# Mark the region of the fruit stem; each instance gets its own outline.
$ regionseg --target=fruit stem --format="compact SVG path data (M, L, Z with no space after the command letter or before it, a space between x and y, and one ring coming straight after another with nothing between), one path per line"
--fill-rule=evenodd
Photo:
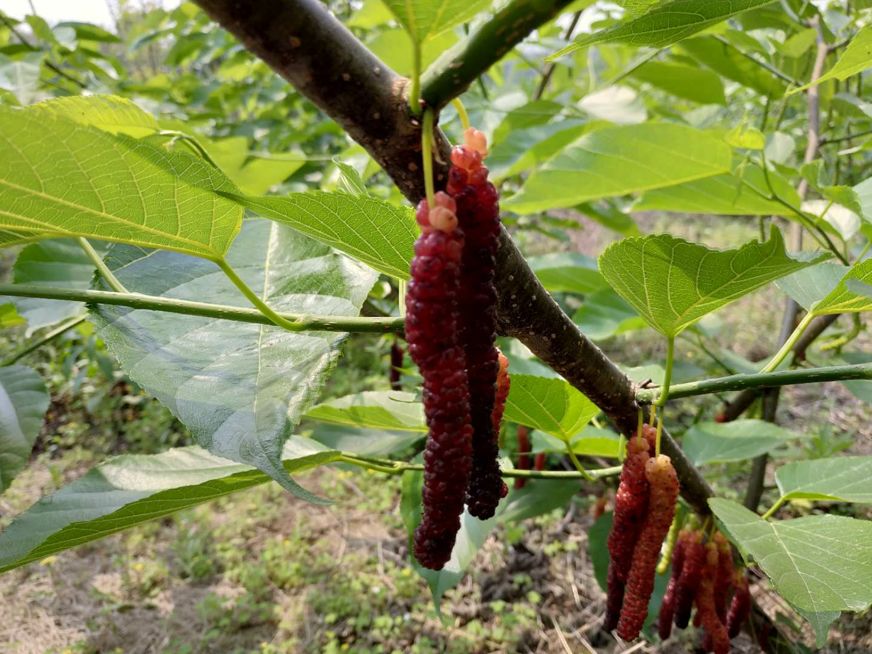
M432 110L428 109L424 112L423 119L421 139L425 193L429 209L435 208L435 192L433 174L433 163L432 158L433 140L434 118Z
M465 131L471 127L469 116L462 102L459 98L455 98L452 100L452 104L455 108L457 112L463 128Z

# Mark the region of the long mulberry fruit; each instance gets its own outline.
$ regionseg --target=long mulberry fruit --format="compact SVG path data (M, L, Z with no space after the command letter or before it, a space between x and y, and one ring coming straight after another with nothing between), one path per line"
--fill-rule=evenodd
M650 457L647 441L638 436L630 439L627 445L627 455L623 465L618 489L615 500L613 523L608 539L608 547L610 554L607 606L604 628L609 632L617 627L624 596L624 590L634 551L648 506L649 485L645 475L645 466Z
M417 241L406 296L406 334L411 358L417 364L424 379L423 402L429 431L424 456L423 517L415 533L414 546L415 557L424 567L440 570L450 557L460 523L471 466L472 452L469 397L464 350L459 340L459 292L461 259L464 242L463 232L457 228L454 200L442 192L436 196L436 206L431 209L423 201L418 207L417 218L424 231Z
M721 533L716 532L713 539L719 551L718 569L715 583L714 594L717 613L722 622L726 623L728 609L733 591L734 569L732 550L728 541Z
M675 507L679 492L679 484L676 472L669 457L664 454L648 460L645 467L645 474L650 486L650 497L646 517L635 548L626 587L617 633L623 640L632 640L636 638L644 625L649 602L653 591L656 568L662 543L667 535L675 514Z
M685 547L685 559L679 579L676 585L674 622L677 627L684 629L688 626L693 606L693 602L701 579L706 558L706 548L702 541L702 536L700 532L692 532Z
M688 530L682 530L678 536L673 550L671 562L672 572L661 605L658 617L658 631L661 639L665 640L670 637L675 613L676 591L684 564L688 544L692 537L692 532Z
M748 581L744 571L737 570L734 579L735 591L726 620L729 639L735 638L739 633L743 625L750 615L750 605L751 599Z
M717 654L729 654L730 644L727 629L717 613L715 598L715 586L719 562L719 553L718 546L714 541L710 541L705 547L706 551L706 562L695 600L697 610L701 624L706 632L706 644L708 649L712 650Z
M496 326L496 291L494 281L500 227L498 197L495 187L487 181L488 169L481 164L487 150L485 136L480 132L471 128L465 131L465 145L453 148L451 156L452 165L446 190L456 201L459 224L465 235L461 271L460 298L460 337L465 351L468 374L473 435L473 465L467 496L468 509L471 515L483 519L492 518L505 488L501 478L498 462L499 444L493 420L498 369L498 351L495 346Z

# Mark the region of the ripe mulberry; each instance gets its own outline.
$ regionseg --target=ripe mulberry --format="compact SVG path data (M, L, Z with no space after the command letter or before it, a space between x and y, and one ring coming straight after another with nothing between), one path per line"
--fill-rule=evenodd
M734 569L732 551L728 540L718 531L713 538L719 552L718 569L715 583L714 594L717 613L722 622L726 623L728 609L733 589Z
M717 614L715 599L715 587L719 561L719 550L717 544L711 540L705 547L706 551L706 560L701 581L696 595L695 602L701 625L706 630L706 644L708 649L712 650L717 654L728 654L730 649L730 643L726 627Z
M406 335L412 360L417 364L424 379L423 402L429 431L424 457L423 517L415 533L414 550L416 558L424 567L440 570L450 557L460 522L471 465L472 452L469 395L464 351L459 339L459 292L461 259L464 242L463 232L456 228L457 221L451 219L453 199L440 192L435 206L431 211L424 202L418 207L417 218L423 229L421 237L417 240L406 297Z
M496 326L496 290L494 281L500 224L498 194L493 184L487 181L488 170L481 163L488 150L483 133L471 128L465 132L465 145L453 148L451 156L452 165L446 190L456 203L458 222L466 238L462 258L459 304L460 310L460 338L465 351L468 374L473 435L473 466L467 496L469 513L481 519L493 517L504 488L498 464L499 442L493 419L496 402L495 395L499 368L498 351L495 346Z
M658 631L661 639L665 640L670 637L675 613L676 591L678 583L684 564L688 544L692 537L692 532L684 529L679 535L674 547L671 562L672 572L661 605L658 620Z
M636 638L644 625L647 614L648 605L654 588L654 579L660 550L675 515L675 507L679 492L679 484L676 472L669 457L664 454L647 460L645 472L650 488L650 497L646 517L635 548L626 587L617 633L623 640L632 640Z
M401 369L403 366L403 361L404 353L402 348L395 339L390 351L390 363L389 380L391 389L395 391L402 390L401 381Z
M726 621L729 639L735 638L750 615L750 603L751 599L748 581L744 571L737 570L734 577L735 593L732 600Z
M634 549L641 531L645 514L648 508L649 484L645 474L645 467L650 457L648 444L646 440L638 436L630 439L627 445L627 455L623 465L618 489L615 500L613 523L608 539L608 547L610 554L607 606L604 628L608 631L615 629L618 625L627 577L632 562Z
M684 564L675 591L675 609L674 624L683 630L688 626L695 596L698 588L705 564L706 554L706 549L702 541L702 536L700 532L692 532L688 539L685 549Z

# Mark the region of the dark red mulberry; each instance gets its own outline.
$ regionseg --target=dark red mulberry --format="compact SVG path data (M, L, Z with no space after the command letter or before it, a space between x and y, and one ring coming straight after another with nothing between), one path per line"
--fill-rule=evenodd
M648 444L650 456L655 456L656 448L656 437L657 431L656 427L645 423L642 428L642 436Z
M650 457L647 441L637 435L628 441L626 458L623 464L619 486L616 496L613 523L608 539L608 546L610 555L607 609L604 627L608 632L617 627L624 595L624 590L634 551L648 506L649 485L645 475L645 466Z
M426 225L416 244L406 296L406 336L412 360L417 364L424 379L423 402L429 431L424 457L423 517L415 535L414 549L416 558L424 567L440 570L450 557L460 522L471 465L472 454L469 397L464 350L459 339L459 292L461 259L464 242L463 232L453 227L451 221L439 220L439 229ZM449 211L444 202L429 212L419 206L418 219L430 217L439 210Z
M726 621L729 639L735 638L750 615L750 605L751 599L749 586L747 578L743 570L737 570L734 577L735 593L732 600Z
M625 640L633 640L639 635L647 616L648 605L653 591L656 568L662 544L667 535L675 514L675 507L679 492L679 484L676 472L669 457L662 454L648 460L645 467L645 472L650 488L650 496L647 513L634 552L630 571L627 579L624 599L617 631L618 635Z
M673 550L671 562L672 572L661 605L658 620L658 628L660 639L665 640L670 637L675 613L676 591L678 583L684 564L687 546L692 537L692 532L688 530L682 530L678 536Z
M535 455L534 462L534 470L541 471L545 469L546 462L547 460L547 456L545 452L541 452Z
M468 372L473 440L473 466L467 496L468 511L480 519L492 518L501 497L503 486L498 463L499 443L493 419L498 371L498 351L495 346L496 326L496 291L494 280L500 225L497 189L487 180L487 169L482 166L482 158L486 151L484 136L476 130L468 130L465 134L466 144L452 149L452 169L460 169L464 174L449 174L448 192L456 202L458 222L465 235L461 269L460 295L461 339L465 352Z
M675 591L675 615L674 624L683 630L688 626L695 596L699 585L705 563L706 551L700 532L692 532L685 547L685 555L684 564Z
M529 454L531 449L529 435L529 429L525 426L519 425L517 431L517 449L518 455L517 468L523 470L529 470L531 467L530 455ZM519 477L514 480L514 488L519 489L524 488L527 478Z
M722 622L726 623L728 610L733 590L734 568L732 552L729 541L718 531L713 538L719 553L718 570L715 582L714 595L717 614Z
M718 615L715 602L715 587L720 558L718 545L711 540L705 547L706 551L706 560L701 580L696 595L695 602L701 625L706 631L706 645L717 654L728 654L730 647L729 639L726 627Z

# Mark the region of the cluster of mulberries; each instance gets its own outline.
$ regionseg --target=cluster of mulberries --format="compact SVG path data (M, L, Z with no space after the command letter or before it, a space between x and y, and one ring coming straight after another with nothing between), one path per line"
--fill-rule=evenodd
M472 128L465 132L465 144L454 148L446 192L436 193L434 207L422 200L415 215L423 233L416 243L410 281L406 296L406 334L410 355L424 377L424 406L429 432L424 458L423 516L415 535L415 556L423 566L440 570L450 557L465 501L471 514L483 519L491 517L507 489L501 478L498 462L498 432L509 384L506 361L494 346L496 327L495 257L499 234L498 195L481 160L487 151L484 135Z
M717 532L705 543L702 532L684 529L679 536L672 557L672 573L660 610L658 625L660 638L664 640L670 637L673 623L683 629L688 626L692 610L695 606L694 626L704 628L702 651L726 654L730 649L730 640L737 636L750 613L750 593L747 580L743 570L735 569L730 545L725 537Z

